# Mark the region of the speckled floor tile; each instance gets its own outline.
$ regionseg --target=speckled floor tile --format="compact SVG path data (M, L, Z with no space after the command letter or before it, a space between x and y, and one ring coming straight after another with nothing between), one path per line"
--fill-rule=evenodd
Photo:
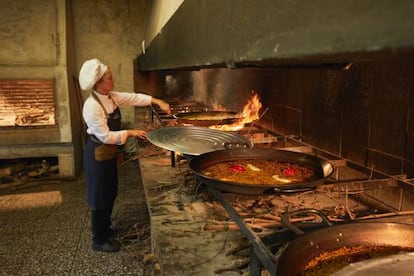
M42 275L70 275L73 264L74 258L76 254L76 247L64 247L62 248L58 247L54 248L46 247L40 247L33 251L33 254L28 255L23 264L20 270L21 274Z
M96 252L91 249L91 234L89 229L84 229L79 244L78 252L73 263L72 271L73 275L77 275L81 274L85 275L98 275L99 272L105 275L142 275L142 270L141 263L138 256L135 256L123 247L119 252L111 253Z
M42 230L43 221L49 214L49 210L44 212L37 210L38 211L16 212L12 212L6 217L5 221L0 229L0 235L22 234L29 233L37 231Z
M150 246L141 244L139 240L134 244L127 244L117 253L108 253L96 252L91 249L90 210L85 200L85 180L81 175L77 181L64 181L58 182L54 180L49 184L45 180L38 186L22 187L8 191L4 189L0 190L0 275L72 275L143 275L142 258ZM137 218L146 212L146 204L139 178L138 165L132 162L120 169L120 188L113 215L114 226L122 226L125 231L137 223ZM136 246L142 249L141 251L133 251L130 246ZM122 173L122 169L128 171L128 173Z
M65 229L66 232L68 229L72 229L74 231L78 231L78 229L81 229L86 222L86 218L88 210L86 208L81 212L70 212L67 208L62 209L58 207L56 210L52 211L48 217L42 222L42 228L46 230L54 230Z
M24 263L27 256L32 253L32 248L34 247L32 243L33 239L32 235L1 235L0 258L0 275L20 275L21 268Z

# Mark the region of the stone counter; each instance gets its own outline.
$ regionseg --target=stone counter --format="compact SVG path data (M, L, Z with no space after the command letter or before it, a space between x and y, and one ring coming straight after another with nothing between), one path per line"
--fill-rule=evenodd
M212 210L205 201L196 195L196 187L186 184L185 178L189 176L186 163L179 163L176 167L172 167L170 157L166 155L161 156L140 158L139 161L144 189L146 194L151 223L152 250L158 259L163 275L218 275L216 272L235 265L241 260L226 252L239 245L241 233L237 231L223 231L217 232L205 231L204 228ZM221 272L219 275L239 275L239 273L233 272Z

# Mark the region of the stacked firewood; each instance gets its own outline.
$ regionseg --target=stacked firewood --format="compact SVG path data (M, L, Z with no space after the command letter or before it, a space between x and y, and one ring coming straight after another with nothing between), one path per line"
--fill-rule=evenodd
M15 119L15 125L18 126L39 125L52 125L55 123L54 118L54 111L52 110L44 110L35 108L31 108L27 113L17 115Z
M3 184L16 183L14 184L25 183L33 179L37 179L57 175L59 170L59 166L47 160L39 160L15 160L8 162L0 167L0 185Z

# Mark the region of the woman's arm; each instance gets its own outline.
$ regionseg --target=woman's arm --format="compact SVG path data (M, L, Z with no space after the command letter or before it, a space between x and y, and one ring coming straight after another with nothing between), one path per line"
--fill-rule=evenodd
M169 104L160 99L153 97L152 96L151 102L152 104L156 104L157 105L165 112L169 115L171 114L171 110Z

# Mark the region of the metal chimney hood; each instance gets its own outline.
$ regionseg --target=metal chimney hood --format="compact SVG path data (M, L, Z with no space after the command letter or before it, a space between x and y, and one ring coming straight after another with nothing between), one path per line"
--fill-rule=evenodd
M183 2L161 31L150 43L142 54L135 61L139 71L182 69L196 69L214 67L277 66L352 62L393 57L413 58L414 50L414 1L410 0L333 0L329 1L319 0L224 0L188 0Z

